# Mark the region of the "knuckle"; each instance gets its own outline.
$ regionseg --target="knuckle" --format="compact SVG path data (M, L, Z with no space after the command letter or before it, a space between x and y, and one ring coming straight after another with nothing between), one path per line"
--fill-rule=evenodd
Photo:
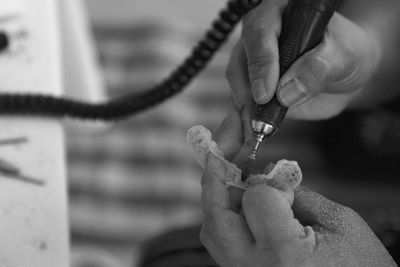
M246 14L243 19L243 30L249 32L250 34L255 33L264 33L266 29L271 28L271 24L274 27L280 24L281 18L281 13L283 9L286 4L287 0L263 0L261 4Z
M247 17L247 19L243 20L242 29L242 36L245 41L250 40L254 40L258 37L264 35L265 35L266 30L266 26L264 22L263 22L261 18L263 16L256 16Z
M324 58L320 53L312 53L308 58L309 63L311 67L316 69L319 68L324 69L328 69L329 65L329 61Z
M346 58L347 56L349 61L352 61L356 59L358 53L354 46L349 42L345 40L340 39L336 39L335 38L334 43Z
M357 65L360 60L360 56L358 52L357 53L353 47L342 43L341 48L343 61L341 66L345 73L346 72L353 72Z
M247 53L247 59L249 65L262 66L278 61L279 57L278 54L277 41L274 34L269 32L263 27L257 26L253 26L253 29L244 31L242 32L243 43Z
M313 53L306 57L304 63L304 64L309 72L309 73L315 77L315 79L320 80L328 76L329 76L330 66L329 61L324 58L323 56L318 53Z
M278 59L271 53L267 51L260 51L262 52L257 52L257 54L251 55L252 56L248 58L248 70L250 79L254 79L259 78L264 75L264 71L267 69L273 68L274 65L277 65Z
M332 69L328 60L326 60L323 56L318 53L310 53L309 55L305 56L299 68L301 80L305 83L306 88L309 92L309 93L313 95L318 93L325 88L328 84L331 78L334 74L332 73Z
M263 16L252 16L247 18L247 19L243 21L243 28L242 35L244 40L255 40L258 38L257 37L265 35L266 29L265 21L263 20Z
M249 57L248 62L249 66L257 67L261 67L272 64L277 60L276 57L267 49L262 52L262 55L256 55L252 57Z
M335 46L334 51L337 51L336 56L335 62L336 62L335 66L336 74L335 81L344 79L349 76L356 71L358 64L362 58L360 51L348 42L343 40L336 39L332 39L332 46Z

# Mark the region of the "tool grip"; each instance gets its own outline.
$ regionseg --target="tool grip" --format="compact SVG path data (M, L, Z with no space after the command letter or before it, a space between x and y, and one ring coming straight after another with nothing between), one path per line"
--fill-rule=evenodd
M337 7L339 0L291 0L288 5L283 16L281 33L279 39L279 48L280 78L286 72L295 61L305 53L319 44L323 37L326 28ZM253 119L264 122L274 127L272 135L280 128L288 109L279 103L276 94L269 103L262 105L256 105L253 112Z

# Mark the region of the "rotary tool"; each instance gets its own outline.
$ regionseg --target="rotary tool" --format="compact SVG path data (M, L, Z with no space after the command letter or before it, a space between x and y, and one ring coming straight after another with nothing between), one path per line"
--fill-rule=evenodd
M205 68L214 55L226 40L244 15L260 4L263 0L230 0L209 29L190 54L168 77L153 87L143 92L135 92L120 96L101 103L88 103L66 98L48 95L24 93L20 94L0 93L0 114L38 116L63 117L69 117L77 119L112 121L129 117L161 103L182 91L191 81L197 75ZM288 0L288 4L285 10L282 21L282 30L279 38L280 76L285 73L294 62L306 52L315 47L321 41L326 27L338 4L339 0ZM253 114L252 125L255 135L255 144L248 158L248 162L243 170L243 179L247 178L257 157L257 152L262 142L267 138L275 134L280 127L288 109L280 104L275 95L266 105L255 105ZM3 38L3 50L8 46L8 36L0 32L0 39Z
M282 21L282 30L279 39L279 52L280 78L285 73L296 60L304 54L318 45L322 40L326 28L338 5L339 0L290 0L285 10ZM252 126L255 137L255 142L242 172L242 179L245 180L251 172L257 157L257 151L266 138L273 136L281 126L288 110L288 108L282 105L278 100L276 94L268 103L262 105L255 105L252 116Z

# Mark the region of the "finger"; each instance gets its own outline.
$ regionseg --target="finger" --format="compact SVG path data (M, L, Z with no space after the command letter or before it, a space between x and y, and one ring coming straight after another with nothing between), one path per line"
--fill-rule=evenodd
M246 105L252 102L252 98L249 83L248 71L246 65L247 65L247 61L245 53L241 39L235 46L230 57L226 72L226 77L232 90L232 100L236 108L240 110Z
M251 110L254 102L250 91L249 82L248 71L246 66L247 62L245 53L241 39L236 45L231 55L228 65L226 73L226 77L229 83L232 90L232 101L237 109L241 112L244 137L244 142L246 142L252 138L253 131L251 125Z
M217 157L213 154L209 152L207 159L205 172L202 179L202 202L204 210L207 213L212 211L216 209L221 210L229 210L230 204L229 193L225 184L228 175L226 167L222 160Z
M199 237L201 242L205 247L211 256L217 263L220 266L229 266L229 262L227 262L227 258L225 257L223 253L217 245L212 241L213 239L209 233L208 227L206 226L205 222L203 222L200 233Z
M299 187L295 192L294 202L292 208L295 215L298 220L304 225L309 225L313 227L317 226L330 231L335 231L339 228L346 227L342 222L347 220L354 215L349 214L352 213L350 209L344 206L338 204L332 201L317 193L303 187Z
M279 82L277 96L282 105L289 107L298 106L321 93L340 94L349 93L360 88L356 85L356 81L362 79L358 79L357 65L358 65L357 53L354 42L347 39L343 40L342 36L338 36L334 30L330 31L329 30L337 28L337 24L343 24L349 27L351 23L339 14L335 14L328 26L328 30L323 40L318 46L308 52L298 59L282 77ZM355 86L348 86L353 83Z
M278 37L280 33L282 12L287 1L278 1L271 0L264 1L256 8L245 15L243 19L242 38L247 58L248 72L250 80L251 89L255 102L259 104L265 104L272 98L275 93L279 75L279 58Z
M208 214L204 216L202 228L200 234L200 240L206 247L212 256L218 261L218 259L223 260L223 262L240 262L240 260L246 258L254 247L254 244L250 233L241 230L246 228L246 224L243 218L232 212L223 212L215 216Z
M254 135L254 131L251 124L252 116L253 105L249 104L247 105L245 105L242 109L242 122L244 130L243 129L244 139L244 143L249 144L253 139Z
M224 182L227 178L227 170L225 165L222 160L210 153L208 158L205 172L202 183L202 201L205 218L204 216L203 227L201 237L205 245L210 244L225 255L229 255L229 257L241 251L245 252L251 247L252 243L251 236L242 217L231 210L230 197L228 189Z
M338 94L322 93L310 99L302 105L294 106L288 110L287 116L294 119L299 119L316 120L327 119L339 114L345 109L348 105L357 95L358 91L352 93L346 94Z
M264 184L257 184L247 189L243 196L243 209L249 228L257 243L267 243L276 248L283 244L293 240L303 239L310 236L309 234L294 216L291 208L291 204L286 194L278 189Z
M226 159L230 161L237 155L241 148L243 144L243 134L242 117L239 111L235 108L231 107L227 117L226 117L222 123L218 128L215 133L214 137L216 142L218 146L223 152Z

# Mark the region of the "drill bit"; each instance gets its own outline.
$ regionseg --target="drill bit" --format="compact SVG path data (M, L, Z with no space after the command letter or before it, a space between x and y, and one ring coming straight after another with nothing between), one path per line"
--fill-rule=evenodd
M252 125L253 131L255 134L255 143L247 159L246 163L242 169L242 181L246 180L250 174L253 168L257 158L257 153L259 148L261 144L265 139L267 137L271 136L275 133L276 129L274 126L261 120L253 119L252 121Z
M251 172L255 163L256 162L258 149L260 146L265 137L265 135L261 133L262 134L257 134L255 143L250 154L248 155L246 164L245 165L242 171L242 181L244 181L247 179Z
M265 137L265 135L261 133L256 135L256 141L251 153L249 156L249 158L251 158L255 160L256 158L256 154L257 156L258 149L260 145L263 141Z

